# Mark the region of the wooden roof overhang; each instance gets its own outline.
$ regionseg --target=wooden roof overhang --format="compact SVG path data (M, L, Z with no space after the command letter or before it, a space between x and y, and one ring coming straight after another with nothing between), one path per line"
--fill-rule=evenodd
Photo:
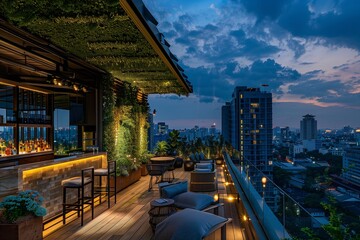
M97 79L101 78L105 71L74 56L38 37L32 35L27 32L16 27L0 18L0 83L17 86L47 93L63 93L76 95L79 93L73 89L75 84L77 87L97 88ZM54 83L55 80L62 83L62 87Z
M173 93L181 95L187 95L192 92L192 87L182 69L177 63L177 59L169 50L169 45L156 28L157 22L146 8L141 1L120 0L120 5L118 0L76 1L77 2L41 0L4 0L0 5L0 12L6 20L19 27L46 40L46 44L52 46L59 46L66 55L77 56L100 70L102 69L110 73L119 81L128 82L137 87L145 94L162 93ZM64 62L62 72L66 74L67 66ZM56 68L62 70L61 64Z

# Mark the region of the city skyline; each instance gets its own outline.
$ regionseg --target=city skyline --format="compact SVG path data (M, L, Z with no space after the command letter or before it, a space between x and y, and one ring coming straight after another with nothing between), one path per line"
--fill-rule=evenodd
M181 60L181 64L193 85L195 92L188 97L180 97L176 95L149 95L150 106L158 111L155 121L165 121L175 128L187 128L193 126L195 121L199 126L208 126L214 122L220 127L221 106L231 99L231 94L235 86L259 87L266 83L268 87L261 89L273 93L273 126L288 126L292 128L299 128L302 116L308 114L316 115L320 129L339 129L347 125L359 128L360 110L360 74L357 70L360 66L360 31L356 27L359 23L358 13L360 9L360 3L352 1L325 1L321 0L295 1L274 1L270 3L259 0L255 1L242 0L236 1L184 1L144 0L146 4L157 19L161 19L159 27L171 45L171 49Z

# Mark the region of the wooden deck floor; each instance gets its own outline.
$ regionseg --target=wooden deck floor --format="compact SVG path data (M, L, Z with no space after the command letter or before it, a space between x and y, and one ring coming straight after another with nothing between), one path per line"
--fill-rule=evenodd
M148 212L150 208L150 201L159 197L159 192L156 184L152 191L148 192L149 175L141 178L139 181L117 194L117 204L108 209L106 202L95 208L95 218L91 221L89 212L85 213L84 218L84 226L80 227L80 219L74 216L64 227L58 218L59 223L55 224L56 220L51 223L45 225L45 230L43 234L46 240L56 239L57 240L69 240L73 239L80 240L84 239L105 240L140 240L153 239L153 234L149 222ZM219 215L232 218L233 222L227 225L227 240L238 240L245 239L242 229L237 206L236 200L231 201L227 200L227 195L228 187L225 186L225 179L221 167L217 167L218 190L220 194L220 202L224 202L224 207L219 211ZM175 179L189 179L190 173L182 171L184 169L176 169L175 174ZM219 230L206 238L208 240L220 239L220 232ZM49 228L52 223L54 226Z

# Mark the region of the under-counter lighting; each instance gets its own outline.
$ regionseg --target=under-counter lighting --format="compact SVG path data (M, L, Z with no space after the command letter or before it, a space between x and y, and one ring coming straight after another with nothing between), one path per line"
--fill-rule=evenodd
M79 159L73 159L73 158L68 161L64 162L56 163L55 159L54 162L54 164L46 166L36 168L23 171L23 179L29 176L29 175L46 172L47 171L53 171L54 167L55 167L58 169L62 168L71 167L74 165L74 162L85 162L91 160L96 160L100 158L102 162L106 161L106 155L104 154L99 154L99 155L81 158ZM60 158L59 161L61 160Z

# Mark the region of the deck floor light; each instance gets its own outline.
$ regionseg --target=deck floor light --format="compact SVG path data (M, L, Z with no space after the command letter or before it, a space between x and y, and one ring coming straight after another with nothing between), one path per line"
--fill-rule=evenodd
M263 188L263 224L264 222L264 216L265 208L264 210L265 202L265 191L267 179L264 175L261 180Z

